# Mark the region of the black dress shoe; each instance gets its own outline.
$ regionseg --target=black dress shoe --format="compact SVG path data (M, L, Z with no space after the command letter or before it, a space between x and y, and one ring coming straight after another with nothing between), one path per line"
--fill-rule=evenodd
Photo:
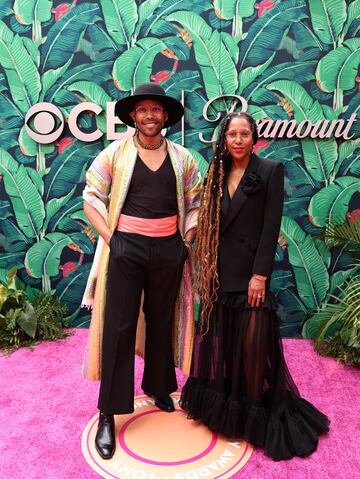
M110 459L113 457L115 450L114 420L114 418L112 415L106 415L101 412L100 411L97 431L95 439L95 446L97 451L102 459Z
M174 404L172 399L170 395L161 396L153 395L144 391L144 393L155 400L155 406L161 410L167 412L174 412L175 410Z

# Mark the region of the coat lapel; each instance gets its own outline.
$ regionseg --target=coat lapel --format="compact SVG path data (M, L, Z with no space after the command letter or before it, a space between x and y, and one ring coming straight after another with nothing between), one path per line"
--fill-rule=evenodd
M133 138L128 138L121 146L116 156L116 161L114 167L113 186L111 192L109 208L109 227L112 232L116 227L121 210L125 201L130 184L137 157L137 150L133 140Z
M230 202L230 203L225 216L222 228L221 228L223 233L233 221L247 200L248 196L241 187L241 181L240 183L237 188L232 199L231 200L228 192L227 181L226 177L224 187L225 193L223 193L229 197L225 200ZM259 158L253 153L251 159L244 173L242 180L249 174L257 171L257 169L259 162Z

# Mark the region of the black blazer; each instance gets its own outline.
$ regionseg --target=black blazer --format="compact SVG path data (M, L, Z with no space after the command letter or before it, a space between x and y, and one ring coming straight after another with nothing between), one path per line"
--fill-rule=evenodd
M220 236L219 247L219 271L221 290L225 292L238 291L247 291L249 282L253 274L257 274L270 277L272 271L281 221L284 193L284 173L282 164L272 160L264 160L253 154L240 183L231 200L227 186L227 175L224 179L224 188L221 207Z

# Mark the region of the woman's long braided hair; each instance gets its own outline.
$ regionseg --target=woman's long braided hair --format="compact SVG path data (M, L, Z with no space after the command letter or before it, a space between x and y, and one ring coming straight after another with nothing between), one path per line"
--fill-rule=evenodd
M253 144L255 144L258 138L257 127L255 121L249 114L242 112L233 112L226 115L220 124L218 138L216 142L214 152L203 187L201 195L196 241L197 278L198 290L201 302L200 332L203 336L209 329L209 325L210 317L219 287L218 262L218 254L221 200L224 184L224 176L226 171L230 169L231 163L231 159L226 147L226 139L225 134L232 119L239 117L247 119L253 134Z

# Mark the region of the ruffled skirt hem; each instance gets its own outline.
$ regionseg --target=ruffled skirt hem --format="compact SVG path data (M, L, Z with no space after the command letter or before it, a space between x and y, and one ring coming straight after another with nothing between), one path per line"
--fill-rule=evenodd
M275 460L289 459L295 456L305 457L316 451L319 435L327 432L329 428L329 419L306 400L287 390L286 398L276 410L272 410L266 406L269 398L264 395L260 407L245 397L234 400L222 393L217 392L209 386L204 386L195 377L190 377L183 389L180 404L183 409L188 412L188 417L202 422L211 430L222 434L232 439L242 439L257 447L263 448L266 455Z

